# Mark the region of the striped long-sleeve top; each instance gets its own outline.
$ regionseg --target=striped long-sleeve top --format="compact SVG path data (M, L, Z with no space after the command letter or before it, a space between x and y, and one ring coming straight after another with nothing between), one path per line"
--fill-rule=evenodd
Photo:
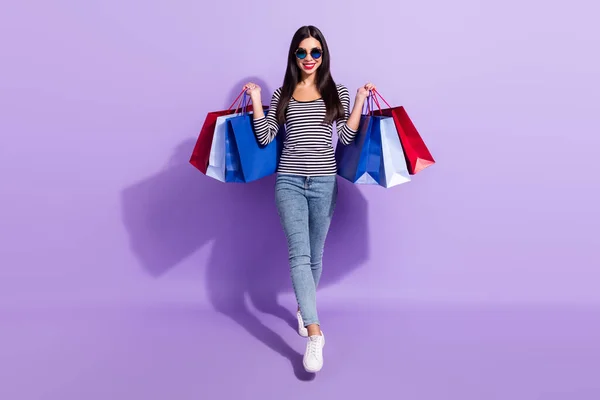
M334 149L332 145L332 139L333 125L323 123L326 112L326 107L322 98L311 101L297 101L292 97L286 111L285 135L282 152L277 172L305 176L320 176L335 175L337 171ZM268 112L264 117L254 120L255 133L260 144L265 145L271 142L277 134L280 127L276 117L276 111L282 88L278 88L273 94ZM350 96L347 88L343 85L337 84L338 93L345 112L343 117L336 120L336 130L341 144L346 145L352 142L358 132L349 128L346 123L349 116Z

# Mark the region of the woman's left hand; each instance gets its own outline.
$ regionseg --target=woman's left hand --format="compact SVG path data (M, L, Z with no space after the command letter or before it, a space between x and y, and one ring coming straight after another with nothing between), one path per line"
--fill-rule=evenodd
M369 82L363 86L358 89L357 93L357 97L361 99L366 99L371 91L376 89L375 85Z

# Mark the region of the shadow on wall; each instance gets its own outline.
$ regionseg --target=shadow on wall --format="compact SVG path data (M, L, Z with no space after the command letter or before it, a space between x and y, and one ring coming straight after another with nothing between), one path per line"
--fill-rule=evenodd
M278 294L292 291L289 272L286 240L280 224L275 204L275 175L247 184L222 183L204 175L188 163L196 138L192 138L177 146L167 167L153 176L123 190L121 200L123 221L129 236L130 247L147 273L158 278L210 241L214 243L208 263L205 282L211 303L215 309L231 318L256 338L291 361L299 378L305 378L301 362L301 355L294 350L277 334L265 326L247 307L245 301L246 295L258 310L279 317L295 328L295 311L286 309L277 302ZM339 196L324 253L324 270L319 288L337 282L364 263L369 257L368 213L366 200L356 185L339 178ZM232 99L239 94L242 83L231 92ZM263 103L266 91L264 83L258 82L263 88Z

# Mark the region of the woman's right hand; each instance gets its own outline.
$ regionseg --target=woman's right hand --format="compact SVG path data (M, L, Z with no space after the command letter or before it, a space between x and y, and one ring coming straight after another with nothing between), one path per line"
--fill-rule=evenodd
M244 89L248 95L249 95L253 98L256 98L256 96L260 97L261 92L261 88L259 85L252 82L248 82L244 87Z
M264 117L264 113L263 108L261 102L261 87L253 82L248 82L244 87L245 92L250 96L252 104L254 116L254 119L258 119Z

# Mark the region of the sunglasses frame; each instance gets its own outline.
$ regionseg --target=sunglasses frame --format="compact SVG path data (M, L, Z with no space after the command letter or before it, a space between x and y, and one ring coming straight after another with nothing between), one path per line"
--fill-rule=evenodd
M315 47L310 50L310 52L303 48L300 48L296 49L295 54L298 59L305 59L308 54L310 54L312 58L316 60L321 58L323 55L323 50L317 47ZM297 54L301 51L305 51L305 55L302 57ZM312 54L316 52L320 54L317 58Z

